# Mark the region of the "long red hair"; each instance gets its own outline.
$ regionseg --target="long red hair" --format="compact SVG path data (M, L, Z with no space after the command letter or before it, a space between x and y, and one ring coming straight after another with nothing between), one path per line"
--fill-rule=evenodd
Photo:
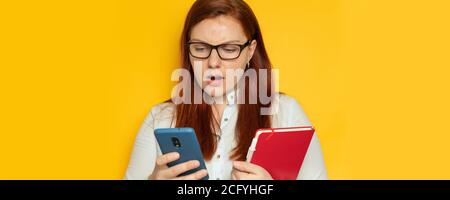
M267 83L261 83L266 85L267 90L266 94L271 95L271 83L272 79L270 74L271 64L265 49L261 31L255 15L249 6L243 0L197 0L191 8L186 18L181 39L181 66L189 71L194 78L193 68L190 63L189 52L187 43L190 39L190 33L193 27L204 19L213 18L223 15L231 16L239 21L248 39L253 39L257 41L257 46L248 67L255 69L259 78L259 69L268 69ZM257 129L271 127L271 122L270 115L261 115L261 108L270 106L270 104L263 104L258 100L256 104L248 104L250 96L257 97L259 89L255 90L249 90L249 85L261 85L245 78L245 104L238 104L238 117L235 130L236 146L233 151L230 159L245 160L248 148ZM205 160L210 160L216 150L217 144L217 139L215 127L220 127L214 118L212 106L202 101L202 104L178 104L176 107L176 127L191 127L195 130ZM191 87L200 87L196 81L192 78L190 85ZM191 97L194 98L193 89Z

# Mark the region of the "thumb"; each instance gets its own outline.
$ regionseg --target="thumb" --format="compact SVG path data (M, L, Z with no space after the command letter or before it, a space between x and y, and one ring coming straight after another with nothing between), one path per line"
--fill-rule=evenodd
M234 161L233 164L234 168L238 170L239 171L250 173L255 173L256 169L253 165L253 164L243 161Z

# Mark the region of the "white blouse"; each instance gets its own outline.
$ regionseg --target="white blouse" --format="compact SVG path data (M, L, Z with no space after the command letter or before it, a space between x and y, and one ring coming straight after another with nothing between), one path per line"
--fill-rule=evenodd
M145 119L136 138L134 146L126 173L124 179L128 180L141 179L147 179L152 172L155 166L157 156L162 154L154 134L154 129L159 128L163 128L174 127L174 120L171 119L174 117L175 105L172 103L163 103L153 107ZM210 161L205 161L210 180L224 180L231 179L232 162L229 158L235 145L235 127L238 114L238 105L233 103L235 98L235 92L230 92L227 96L228 104L225 108L220 122L221 136L215 153ZM279 97L279 108L278 113L272 115L272 127L276 128L283 127L290 127L312 125L303 110L296 100L286 95L281 94ZM314 135L298 175L296 179L306 179L310 180L319 179L327 179L327 175L320 144L317 135Z

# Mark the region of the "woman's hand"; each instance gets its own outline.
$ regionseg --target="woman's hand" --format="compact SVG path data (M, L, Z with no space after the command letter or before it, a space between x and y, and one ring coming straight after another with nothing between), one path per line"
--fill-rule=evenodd
M242 161L234 161L233 163L232 178L234 180L273 180L273 179L269 173L263 168L257 165L250 163Z
M207 175L207 170L203 169L191 174L185 176L177 177L178 175L195 168L199 167L200 163L196 160L193 160L178 164L169 168L166 164L179 159L179 153L175 152L164 154L158 157L156 161L156 166L152 173L149 177L150 180L199 180Z

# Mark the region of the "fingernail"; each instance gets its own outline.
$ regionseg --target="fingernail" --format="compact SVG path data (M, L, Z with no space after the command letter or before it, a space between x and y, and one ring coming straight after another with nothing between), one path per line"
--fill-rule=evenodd
M177 152L175 152L174 155L175 158L179 158L180 154Z
M195 166L199 166L200 164L198 160L194 160L193 165Z

